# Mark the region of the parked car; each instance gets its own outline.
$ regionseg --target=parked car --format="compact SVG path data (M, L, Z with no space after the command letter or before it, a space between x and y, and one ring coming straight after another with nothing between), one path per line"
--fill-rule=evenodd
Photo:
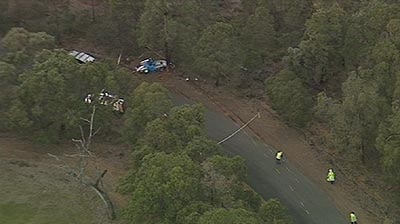
M144 73L145 74L163 71L167 68L168 65L166 60L153 60L151 57L140 62L135 68L136 72Z

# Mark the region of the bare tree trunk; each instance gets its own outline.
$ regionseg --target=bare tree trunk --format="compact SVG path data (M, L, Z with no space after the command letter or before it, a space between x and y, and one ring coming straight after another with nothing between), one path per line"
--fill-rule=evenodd
M95 22L96 18L95 17L95 11L94 0L91 0L91 4L92 8L91 6L92 12L92 22Z
M168 21L168 12L165 12L164 15L164 48L165 58L167 62L168 65L170 62L169 48L168 39L168 23L167 25Z
M48 155L64 163L64 164L68 169L67 173L75 178L79 182L85 186L93 190L100 198L104 203L108 214L108 218L112 219L116 219L115 209L111 200L107 193L100 188L100 183L102 183L102 179L108 171L106 170L101 171L100 173L97 161L97 157L94 152L90 150L90 146L93 137L97 134L100 129L94 130L94 118L96 110L96 108L94 105L90 119L80 118L84 121L88 123L89 127L89 133L86 138L82 126L79 127L81 132L81 139L72 139L76 146L79 154L71 155L65 155L71 157L78 157L78 168L77 170L70 167L66 162L62 160L58 157L49 153ZM86 174L86 168L88 164L87 158L94 158L95 162L95 167L96 179L94 180Z

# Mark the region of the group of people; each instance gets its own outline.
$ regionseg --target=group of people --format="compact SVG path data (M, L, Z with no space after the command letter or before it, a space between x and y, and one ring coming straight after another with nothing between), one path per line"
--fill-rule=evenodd
M112 105L113 109L114 110L124 114L125 111L125 102L123 98L120 98L107 92L107 91L103 89L100 93L98 99L99 103L106 106L108 105ZM85 103L91 104L94 102L95 96L94 94L89 93L86 97L85 99Z
M336 175L332 168L331 167L328 171L327 178L326 176L326 181L332 184L334 183L336 179ZM278 164L280 164L283 158L283 152L281 151L277 151L275 155L277 165ZM355 212L351 212L350 215L350 220L351 224L357 224L357 215L356 217Z

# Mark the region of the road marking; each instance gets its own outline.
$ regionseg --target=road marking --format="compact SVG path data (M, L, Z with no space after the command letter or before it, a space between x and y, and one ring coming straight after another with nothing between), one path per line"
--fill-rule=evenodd
M305 207L304 203L302 202L299 203L302 205L300 206Z
M290 173L290 169L286 166L285 167Z
M308 215L310 214L308 210L306 208L305 211Z
M290 191L294 191L293 187L290 185L289 184L289 188L292 190Z
M269 157L265 152L263 155L268 158L269 158Z
M273 150L271 149L268 150L272 153L273 153Z
M300 183L300 181L296 178L294 178L297 183Z
M275 168L275 170L279 175L280 173L280 171L279 170Z

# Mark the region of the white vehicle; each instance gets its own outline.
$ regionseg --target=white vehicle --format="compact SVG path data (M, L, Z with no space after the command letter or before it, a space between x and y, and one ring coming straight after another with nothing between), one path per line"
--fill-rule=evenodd
M72 51L68 54L72 56L81 63L83 63L94 62L95 60L96 59L92 56L86 53L82 52L79 52L74 50Z

